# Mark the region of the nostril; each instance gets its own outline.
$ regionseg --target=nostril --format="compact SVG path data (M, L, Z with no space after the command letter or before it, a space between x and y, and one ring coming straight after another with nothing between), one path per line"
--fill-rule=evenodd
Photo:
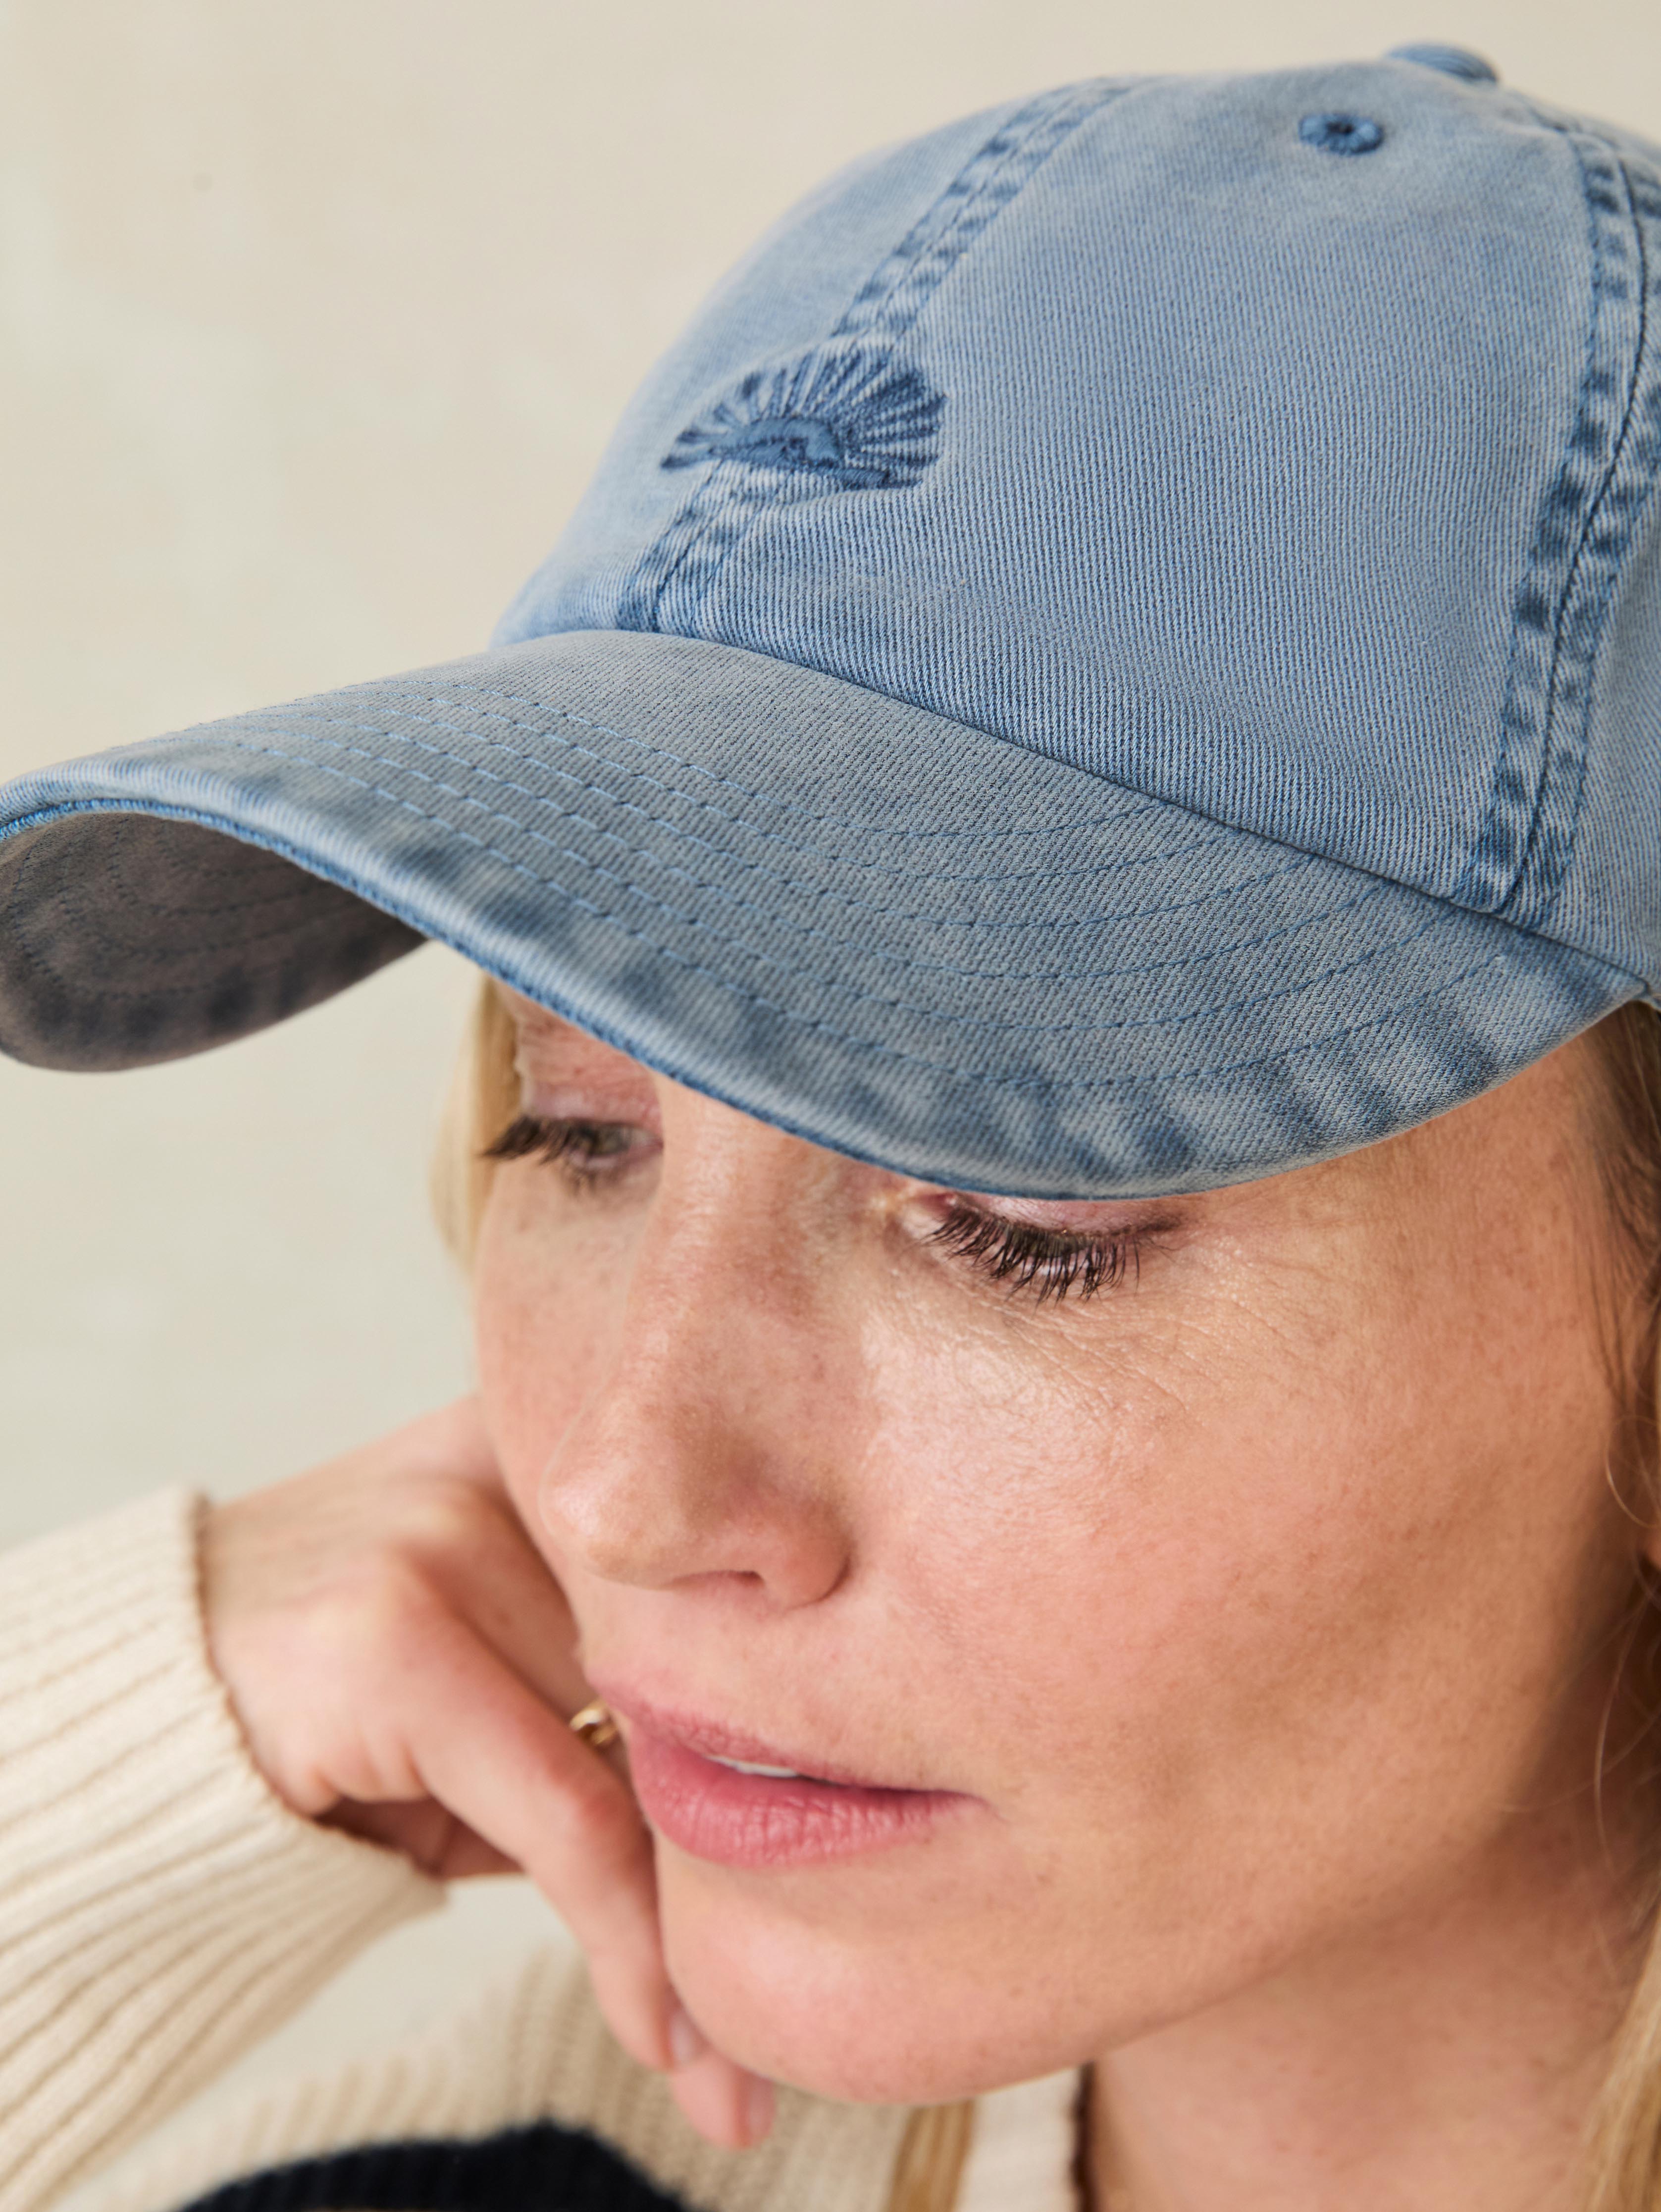
M1323 151L1343 155L1360 155L1375 150L1382 143L1385 135L1382 125L1372 118L1346 112L1329 112L1307 115L1299 121L1299 134L1303 142Z

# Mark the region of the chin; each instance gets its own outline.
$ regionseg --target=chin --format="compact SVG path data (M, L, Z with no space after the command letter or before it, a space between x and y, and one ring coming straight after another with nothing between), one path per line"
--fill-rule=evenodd
M734 1890L678 1857L660 1868L660 1904L668 1967L677 1990L703 2030L722 2052L757 2074L816 2095L853 2103L926 2104L964 2098L1080 2063L1092 2052L1088 2035L1076 2052L1058 2040L1054 2005L1040 2003L1029 2021L1019 1989L1002 1986L967 1931L950 1924L929 1928L925 1912L903 1936L885 1928L848 1927L836 1912L813 1912L803 1896L789 1909L746 1887Z

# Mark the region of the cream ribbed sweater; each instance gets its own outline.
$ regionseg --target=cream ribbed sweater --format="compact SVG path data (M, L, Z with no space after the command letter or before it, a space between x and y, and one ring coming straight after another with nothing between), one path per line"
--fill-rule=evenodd
M206 1654L198 1603L197 1502L172 1492L0 1559L0 2212L39 2212L144 2133L289 2014L368 1942L440 1899L436 1887L396 1856L319 1827L289 1813L258 1775ZM369 2145L461 2146L480 2172L500 2148L596 2137L611 2177L587 2202L623 2204L631 2170L670 2203L719 2212L886 2212L909 2115L898 2108L851 2107L785 2092L774 2134L757 2151L725 2154L703 2142L679 2118L662 2080L629 2061L605 2030L581 1973L551 1948L425 2038L258 2100L131 2174L105 2198L111 2212L168 2212L234 2179ZM1067 2212L1071 2076L981 2100L958 2212ZM500 2198L481 2191L422 2200L487 2206ZM350 2209L351 2197L325 2192L288 2200Z

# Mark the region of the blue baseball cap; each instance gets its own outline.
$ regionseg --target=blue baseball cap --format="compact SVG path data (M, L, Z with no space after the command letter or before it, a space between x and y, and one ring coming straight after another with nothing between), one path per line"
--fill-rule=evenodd
M0 792L0 1047L38 1065L106 1069L186 1054L275 1022L431 939L666 1074L825 1146L954 1187L1043 1196L1129 1195L1218 1186L1329 1157L1424 1121L1509 1076L1625 1001L1661 994L1661 150L1517 94L1459 50L1421 46L1365 64L1074 83L860 160L791 211L724 281L630 404L587 495L484 653L70 762Z

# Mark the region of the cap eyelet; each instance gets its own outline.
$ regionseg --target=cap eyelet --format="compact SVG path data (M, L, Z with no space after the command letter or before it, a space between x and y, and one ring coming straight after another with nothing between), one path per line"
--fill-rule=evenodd
M1382 143L1385 134L1383 125L1371 118L1342 112L1308 114L1299 124L1299 136L1303 142L1319 149L1341 155L1352 156L1371 153Z

